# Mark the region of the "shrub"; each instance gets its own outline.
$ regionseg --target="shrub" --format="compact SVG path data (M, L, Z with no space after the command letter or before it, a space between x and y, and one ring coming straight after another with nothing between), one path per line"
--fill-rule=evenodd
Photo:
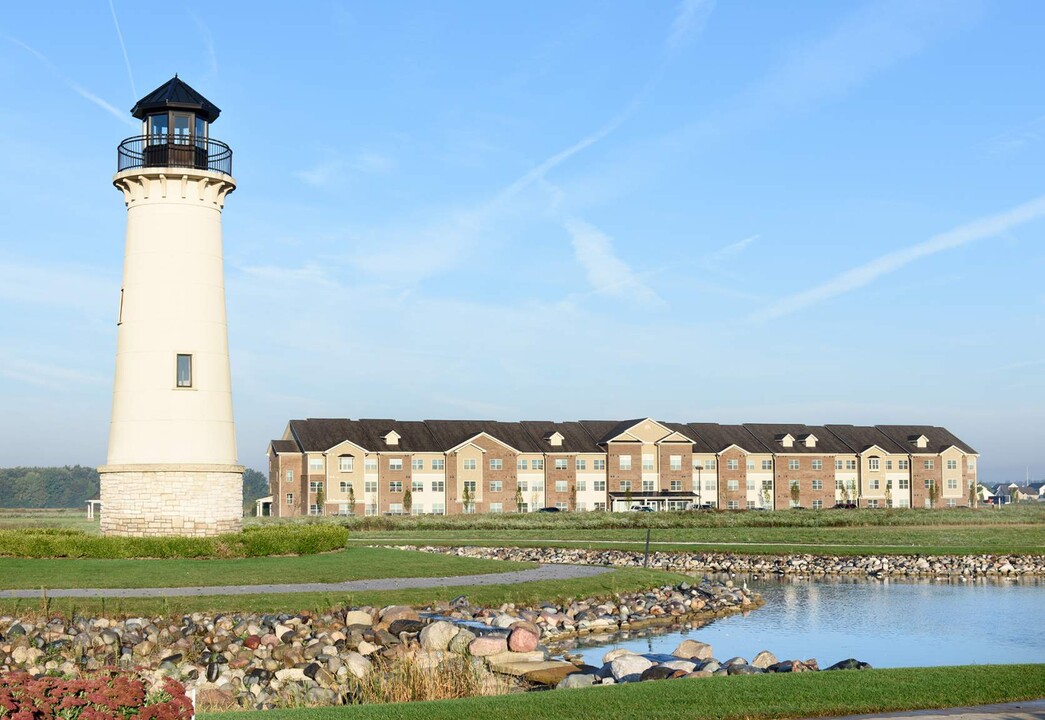
M364 680L355 683L353 696L356 703L367 704L413 702L508 694L514 687L509 680L495 675L479 664L473 664L470 658L452 654L444 658L435 669L411 656L380 661L374 672L368 674Z
M192 705L181 683L166 677L161 688L149 692L141 679L126 675L114 675L108 678L70 680L47 676L35 678L23 671L0 676L0 717L4 720L42 720L54 718L65 720L189 720L193 714Z

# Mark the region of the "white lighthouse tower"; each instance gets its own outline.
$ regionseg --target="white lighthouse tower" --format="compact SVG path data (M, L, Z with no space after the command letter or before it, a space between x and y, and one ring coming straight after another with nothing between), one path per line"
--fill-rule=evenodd
M108 535L211 535L241 529L243 468L237 463L224 292L221 216L226 196L235 189L229 146L210 137L210 126L221 114L218 108L176 76L137 102L131 113L144 124L141 136L125 139L118 148L118 171L112 182L123 194L128 213L123 278L118 316L116 368L107 464L101 468L102 533Z

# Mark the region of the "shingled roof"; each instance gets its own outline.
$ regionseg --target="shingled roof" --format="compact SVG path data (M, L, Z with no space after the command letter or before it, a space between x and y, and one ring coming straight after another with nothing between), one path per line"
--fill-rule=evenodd
M886 452L891 453L906 454L907 450L875 427L871 426L861 426L832 424L824 427L857 453L861 453L873 447L877 447Z
M763 445L779 454L847 454L851 452L850 448L824 427L820 426L809 426L802 424L784 424L753 423L742 426L747 430ZM785 435L790 435L794 441L792 447L784 447L780 441ZM816 444L812 447L807 447L804 440L810 435L815 436Z
M735 445L750 453L763 453L772 451L761 443L742 425L724 425L713 423L687 423L690 430L689 437L695 435L710 447L712 452L721 452L730 446Z
M150 112L174 109L190 110L208 122L213 122L219 117L221 110L201 94L175 75L175 76L146 95L138 101L130 112L135 118L142 119Z
M549 452L578 453L600 453L604 450L599 445L579 422L524 421L519 424L528 432L540 451ZM560 433L563 437L561 446L552 446L547 438L556 432Z
M941 427L917 425L877 425L876 427L883 433L905 448L904 452L909 452L915 454L937 454L952 446L956 447L966 453L973 454L978 454L977 452L946 429ZM912 444L912 440L922 435L926 437L928 441L926 448L918 448Z
M299 453L300 449L295 441L291 440L272 440L270 443L272 450L277 453Z

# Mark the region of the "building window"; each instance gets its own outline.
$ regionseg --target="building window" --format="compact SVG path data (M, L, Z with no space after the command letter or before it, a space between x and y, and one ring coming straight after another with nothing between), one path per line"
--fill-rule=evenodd
M443 458L432 459L432 471L443 471L445 468L445 459Z
M739 466L739 463L737 459L728 459L727 462L727 470L737 470Z
M432 493L441 493L445 492L445 480L434 480L431 485Z
M673 492L682 492L682 480L670 480L670 490Z
M897 500L896 506L900 508L910 508L910 503L907 498L901 498Z
M869 499L871 500L867 500L867 507L873 509L875 509L879 507L879 501L876 499Z
M347 515L351 514L350 507L349 503L340 503L339 506L338 514L343 515Z
M841 459L836 459L835 462L835 469L838 470L842 470L843 468L843 460Z
M556 503L556 508L562 511L568 511L569 507L568 503L564 501L560 501Z
M704 469L707 470L715 470L717 466L716 463L717 461L714 459L710 459L705 462Z
M929 489L932 485L933 484L931 479L927 478L923 480L923 485L925 489Z
M727 480L727 490L732 491L737 491L739 488L739 484L738 480L734 479Z
M704 481L704 491L715 491L715 481L710 479Z
M180 388L192 388L192 355L188 354L177 354L176 369L176 386Z
M765 459L761 461L761 467L763 471L771 471L773 468L773 463L771 459Z
M593 470L606 470L606 463L605 459L593 459Z
M346 481L339 481L339 489L340 493L344 494L348 493L351 487L351 483Z
M544 460L539 458L531 460L531 470L544 470Z
M855 459L847 459L845 462L845 470L856 470L856 466L857 462Z
M950 508L956 507L958 502L954 499L948 499L946 502L946 506Z
M294 471L292 470L287 470L286 472L285 481L288 483L292 483L294 480Z
M323 491L323 481L310 481L309 485L309 489L310 493L317 493Z
M671 455L669 458L669 466L670 470L677 471L682 470L682 457L679 455Z
M773 482L770 478L762 481L762 488L765 490L772 490L773 486Z
M812 459L812 469L818 471L823 469L823 459Z
M565 458L558 458L554 460L554 470L568 470L568 460Z
M587 465L586 460L578 457L575 461L575 469L579 471L586 470Z
M606 492L606 480L593 480L593 490L597 492Z
M602 501L597 501L593 503L593 507L595 511L606 511L606 503Z
M378 489L378 482L375 480L364 480L364 493L376 493Z
M820 479L813 479L812 482L812 490L823 490L823 481Z
M746 483L746 490L751 491L756 489L756 482L754 478L748 477Z
M909 478L900 478L898 481L898 488L901 490L909 490L910 484Z
M957 489L958 485L957 480L953 478L949 478L947 481L947 488L951 490Z
M517 470L528 470L528 459L519 458L517 461Z
M489 491L492 493L499 493L503 491L503 481L498 480L496 481L489 481Z
M433 503L432 508L432 514L437 515L441 515L445 514L445 507L444 503Z
M419 503L413 503L411 506L411 515L415 515L415 516L424 514L424 505Z
M893 462L890 458L885 461L885 466L886 470L892 470L893 468Z
M798 459L788 459L788 469L794 471L800 469L800 463Z
M518 490L521 492L527 492L529 489L529 484L528 480L524 479L518 479Z
M586 492L587 488L586 480L580 479L576 481L575 488L577 492Z
M934 460L932 459L926 459L928 460L924 460L924 469L933 469L934 467Z
M490 503L488 512L492 513L503 513L503 504L499 502L494 503Z
M403 485L402 481L396 480L392 481L389 481L389 492L394 493L401 493L402 491Z
M503 460L499 459L491 458L489 462L489 466L490 470L498 470L498 471L503 469Z
M971 457L967 459L967 470L970 471L974 471L975 469L975 459Z
M844 488L843 480L839 478L836 478L835 483L835 489L840 491L845 489Z
M729 500L727 503L727 509L734 510L739 509L739 502L736 500Z
M321 515L321 509L319 504L309 504L309 516L317 516Z
M417 493L424 492L424 482L420 480L411 480L411 493Z
M424 471L424 460L421 458L412 458L411 463L411 469L414 471Z
M877 478L872 478L868 480L869 485L869 489L876 490L880 489L880 480Z
M339 456L339 472L354 472L354 457L350 456Z
M898 470L909 470L909 460L905 459L899 459L898 462Z
M558 493L564 493L568 491L568 485L567 481L561 480L557 480L555 483L555 491Z
M308 465L310 473L322 473L324 468L323 457L311 457L309 460L309 465Z
M632 484L631 480L620 480L620 488L622 492L628 492L632 490Z
M477 482L473 480L469 481L467 480L463 482L463 488L473 494L477 491Z
M642 493L653 493L656 489L654 480L642 479Z
M750 459L747 462L746 467L748 471L752 471L755 470L755 461Z
M403 468L403 460L400 458L390 458L388 462L388 467L390 471L401 471Z
M364 470L368 472L378 472L378 465L377 458L375 457L373 458L366 458L364 462Z
M957 470L957 460L953 459L948 459L946 462L946 468L950 470Z
M630 471L632 468L632 459L630 455L620 455L618 458L620 470Z
M286 496L286 505L291 506L295 505L294 504L294 494L292 493L287 493Z
M642 471L655 471L654 459L654 455L644 454L642 456Z
M365 507L365 515L370 516L376 516L378 513L378 507L376 503L368 503Z
M870 457L868 463L869 461L869 471L879 471L880 467L880 458L876 457Z
M403 503L390 503L389 508L389 513L392 515L403 515Z
M755 501L751 500L747 500L746 502L745 500L745 509L751 510L755 508Z
M823 501L818 499L819 500L813 500L812 503L812 508L815 510L819 510L823 508Z
M477 461L473 458L463 460L463 469L466 470L473 470L473 471L477 469Z

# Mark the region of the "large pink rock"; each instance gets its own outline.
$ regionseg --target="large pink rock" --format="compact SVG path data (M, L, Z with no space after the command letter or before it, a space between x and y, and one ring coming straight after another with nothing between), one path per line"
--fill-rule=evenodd
M536 649L539 642L539 636L529 628L521 625L514 626L508 639L508 649L514 652L530 652Z
M504 638L494 637L479 637L469 643L468 651L472 656L479 657L483 657L500 654L507 650L507 644Z

